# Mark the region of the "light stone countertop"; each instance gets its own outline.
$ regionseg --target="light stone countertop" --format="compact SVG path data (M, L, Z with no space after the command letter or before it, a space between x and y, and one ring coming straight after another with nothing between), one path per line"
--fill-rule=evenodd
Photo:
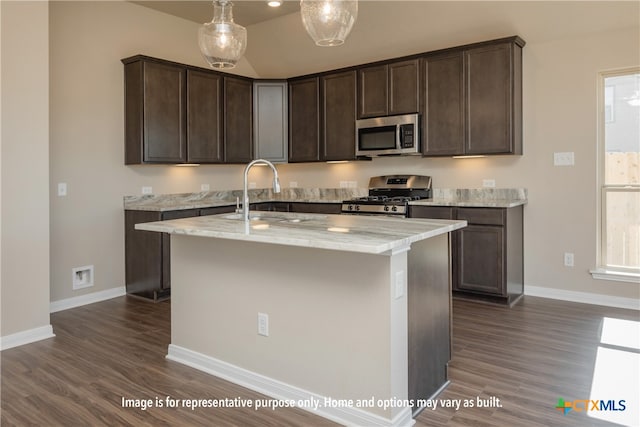
M428 199L410 202L409 204L415 206L433 206L456 207L475 207L498 208L511 208L522 205L527 204L527 190L519 188L510 189L496 188L481 188L477 189L433 189L433 199Z
M125 210L160 211L159 212L214 207L235 206L237 198L242 199L242 190L222 190L208 192L130 196L125 196L123 202ZM520 188L507 189L497 188L462 189L437 189L433 190L433 199L410 202L410 205L421 206L478 207L509 208L527 204L527 190ZM249 198L251 203L268 202L330 203L339 203L343 201L368 195L368 190L364 188L284 188L281 193L275 193L270 189L249 189Z
M307 214L276 212L253 212L251 221L244 223L241 214L224 214L137 224L136 229L174 234L236 240L293 246L375 254L386 254L392 251L408 248L412 243L462 228L467 225L466 221L423 219L411 219L367 216Z
M124 196L124 210L157 211L170 211L214 207L235 206L237 197L242 201L243 190L214 191L195 193L166 194L134 196ZM270 189L249 189L249 199L251 203L268 202L330 203L340 203L344 200L368 195L368 190L361 188L284 188L281 193L275 193Z

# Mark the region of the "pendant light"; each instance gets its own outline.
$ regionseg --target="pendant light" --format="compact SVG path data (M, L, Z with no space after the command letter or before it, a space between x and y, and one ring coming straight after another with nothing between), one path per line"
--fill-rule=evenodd
M247 33L245 28L233 22L232 6L232 2L228 0L214 0L213 4L214 8L214 16L211 22L203 24L198 31L198 42L202 55L212 68L221 69L227 69L235 67L236 63L243 55L246 49L247 43Z
M318 46L337 46L343 44L346 38L349 34L357 18L358 6L357 0L301 0L300 4L303 25L308 33Z

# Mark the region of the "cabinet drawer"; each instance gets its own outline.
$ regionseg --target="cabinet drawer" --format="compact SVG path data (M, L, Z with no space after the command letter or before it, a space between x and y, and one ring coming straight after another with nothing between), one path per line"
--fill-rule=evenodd
M235 210L235 205L231 206L227 206L215 207L203 208L199 210L199 215L202 216L214 215L228 213L233 213Z
M169 211L162 212L162 220L168 220L193 217L199 216L199 209L187 209L183 210Z
M466 220L469 224L488 225L494 225L503 226L506 222L505 218L506 214L506 209L498 208L457 208L457 219L462 220Z
M419 218L442 219L454 219L454 213L453 208L448 207L436 206L410 206L410 218Z

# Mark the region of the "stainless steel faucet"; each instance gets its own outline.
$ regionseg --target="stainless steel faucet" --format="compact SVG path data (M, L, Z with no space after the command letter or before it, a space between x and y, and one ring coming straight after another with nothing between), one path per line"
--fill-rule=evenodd
M248 173L251 168L252 167L257 164L264 164L270 166L274 174L273 185L273 189L274 193L280 193L281 190L277 170L273 164L269 161L262 159L252 160L245 168L244 173L243 200L243 206L242 210L244 222L249 221L249 208L248 185Z

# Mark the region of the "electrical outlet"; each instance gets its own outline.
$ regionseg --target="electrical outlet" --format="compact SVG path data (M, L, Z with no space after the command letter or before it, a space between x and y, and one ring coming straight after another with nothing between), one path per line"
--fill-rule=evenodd
M298 183L295 181L290 181L289 183L289 187L292 188L296 188L298 187Z
M208 184L201 184L201 191L206 192L204 191L209 191L210 189L210 185Z
M141 191L143 195L148 195L153 193L153 190L151 186L143 186Z
M248 184L248 188L251 189L256 189L256 182L249 182Z
M58 183L58 196L63 197L63 196L67 196L67 184L65 183Z
M554 154L554 166L572 166L575 164L574 159L574 152L557 152L555 153Z
M573 267L574 265L574 254L572 253L564 253L564 265L567 267Z
M258 315L258 335L261 335L266 337L269 336L269 321L268 314L259 312Z
M339 184L340 188L348 188L348 181L340 181Z
M483 179L482 183L483 187L488 188L495 188L496 184L495 180L493 179Z

